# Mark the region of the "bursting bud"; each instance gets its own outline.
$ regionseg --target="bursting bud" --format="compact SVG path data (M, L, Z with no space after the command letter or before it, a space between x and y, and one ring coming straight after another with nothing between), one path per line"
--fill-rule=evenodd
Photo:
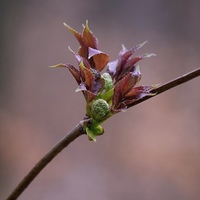
M60 64L53 66L55 68L60 67L64 67L68 69L75 79L79 86L77 90L82 92L86 101L86 121L84 125L84 128L90 140L96 141L96 136L104 134L104 130L101 124L111 116L128 108L134 105L135 102L147 96L156 95L152 93L152 89L155 89L155 86L137 86L137 85L141 78L141 74L136 64L140 60L148 57L155 56L155 54L145 54L138 56L134 56L135 51L142 47L146 42L138 45L128 50L123 45L119 55L119 59L109 62L110 56L98 49L98 40L89 28L87 20L83 28L82 34L78 32L66 24L64 24L75 37L78 41L80 45L78 53L73 52L78 62L78 68L70 64ZM107 71L100 76L100 72L105 69L107 65Z
M92 105L92 109L91 109L93 117L98 121L102 121L104 117L108 114L110 110L109 105L106 101L102 99L97 99L99 100L95 100Z

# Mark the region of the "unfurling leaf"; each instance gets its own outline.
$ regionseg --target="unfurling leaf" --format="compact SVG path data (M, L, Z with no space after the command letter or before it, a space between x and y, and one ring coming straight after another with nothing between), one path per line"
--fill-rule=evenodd
M94 62L95 69L99 71L100 73L103 70L109 61L109 56L101 51L97 50L98 49L89 48L89 52L88 59L91 59L92 58Z

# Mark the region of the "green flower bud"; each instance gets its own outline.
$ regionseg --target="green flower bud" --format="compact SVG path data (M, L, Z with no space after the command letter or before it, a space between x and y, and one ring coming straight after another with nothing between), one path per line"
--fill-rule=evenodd
M99 100L94 101L92 105L92 111L91 109L93 117L97 120L100 121L109 113L110 107L109 109L109 105L105 100L101 99L97 99Z
M101 77L105 80L105 84L103 89L105 89L107 91L111 89L112 87L113 89L113 83L112 78L109 73L106 72L102 74Z

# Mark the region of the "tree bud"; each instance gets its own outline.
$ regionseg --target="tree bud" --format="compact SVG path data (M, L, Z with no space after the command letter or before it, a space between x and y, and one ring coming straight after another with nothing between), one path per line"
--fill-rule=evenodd
M113 82L112 78L109 73L106 72L101 75L101 76L105 81L104 89L107 91L111 89L112 87L113 89Z
M99 100L94 101L92 105L92 114L95 119L99 121L101 121L108 113L110 109L108 104L105 100L101 99L97 99Z

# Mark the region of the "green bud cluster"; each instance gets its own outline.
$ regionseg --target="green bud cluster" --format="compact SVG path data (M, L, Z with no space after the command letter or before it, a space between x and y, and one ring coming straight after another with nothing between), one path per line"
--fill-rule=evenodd
M106 101L102 99L97 99L99 100L95 100L92 105L92 109L91 109L93 117L98 121L104 120L102 119L108 114L110 110L109 105Z

